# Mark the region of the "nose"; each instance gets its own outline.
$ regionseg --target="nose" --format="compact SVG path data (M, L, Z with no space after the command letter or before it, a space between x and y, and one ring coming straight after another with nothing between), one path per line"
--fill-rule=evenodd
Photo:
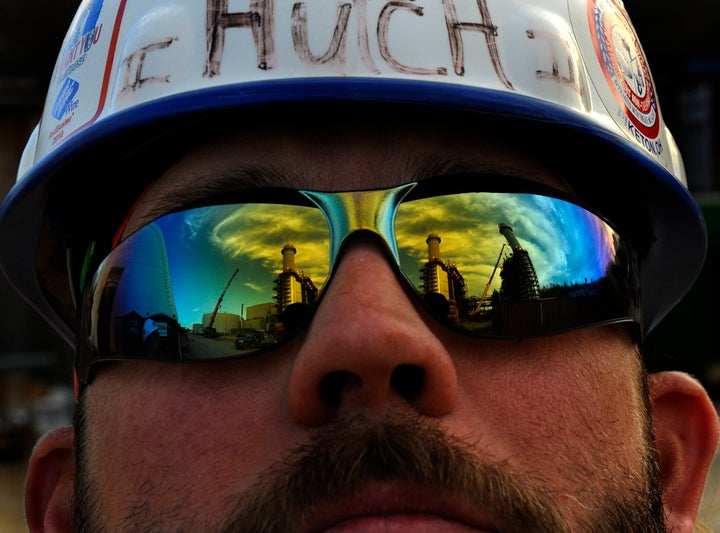
M292 367L288 392L290 413L300 423L313 426L321 425L348 411L362 411L366 414L380 416L399 402L424 416L441 417L452 410L457 394L457 375L453 361L440 340L428 326L399 282L379 243L369 236L356 236L345 252L309 327Z

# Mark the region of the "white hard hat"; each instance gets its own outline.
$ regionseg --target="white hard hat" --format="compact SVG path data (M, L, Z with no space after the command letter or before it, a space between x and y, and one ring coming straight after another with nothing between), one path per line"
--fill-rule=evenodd
M58 56L42 117L24 152L17 182L0 210L0 264L13 285L72 343L73 321L64 281L66 264L57 259L73 238L73 227L97 225L105 210L101 199L132 200L123 192L152 178L152 165L158 150L123 181L111 172L117 161L130 161L154 141L191 119L211 114L219 121L228 110L242 110L270 104L381 104L419 106L456 113L479 120L506 121L522 140L567 170L564 176L583 202L633 238L641 257L643 330L651 330L688 289L700 271L707 243L703 217L687 189L681 156L663 120L651 74L637 37L620 0L411 0L400 2L373 0L301 2L286 0L87 0L81 3ZM88 209L62 209L71 197Z

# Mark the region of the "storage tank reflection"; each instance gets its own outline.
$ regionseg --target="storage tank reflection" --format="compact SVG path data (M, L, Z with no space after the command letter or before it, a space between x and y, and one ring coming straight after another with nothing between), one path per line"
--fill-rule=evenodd
M104 276L96 281L91 312L94 317L107 317L93 321L95 325L90 335L97 348L110 354L121 353L129 356L163 358L177 358L179 354L179 325L170 277L165 241L162 232L156 225L150 223L118 246L108 258L109 262L102 271ZM106 337L110 345L100 346L99 341ZM108 327L108 335L101 334L98 328Z

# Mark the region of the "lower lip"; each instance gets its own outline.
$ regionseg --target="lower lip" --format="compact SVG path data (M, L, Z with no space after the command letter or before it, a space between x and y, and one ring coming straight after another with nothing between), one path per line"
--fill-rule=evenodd
M328 533L401 533L405 532L420 533L440 532L445 533L464 533L471 532L478 533L484 531L449 519L433 515L419 514L400 514L396 515L359 517L349 519L334 525L323 532Z

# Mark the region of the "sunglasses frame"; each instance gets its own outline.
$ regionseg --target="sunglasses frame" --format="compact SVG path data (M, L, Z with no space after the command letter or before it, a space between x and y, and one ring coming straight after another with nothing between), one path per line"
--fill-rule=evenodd
M153 220L172 214L198 208L218 205L258 203L318 207L322 213L330 231L330 244L328 273L318 294L307 314L289 334L287 340L293 338L307 326L332 280L338 262L342 257L348 240L353 234L362 233L376 235L381 241L396 274L406 288L423 301L423 295L403 270L399 256L394 227L396 210L403 202L466 193L499 193L539 195L570 203L590 213L611 229L624 244L628 242L608 221L561 191L543 184L506 176L469 174L462 174L451 177L445 176L407 183L393 187L352 191L317 191L305 189L267 188L242 189L211 196L189 203L160 215ZM81 328L78 344L76 370L81 383L88 384L92 378L91 367L102 361L123 360L153 360L153 357L103 356L83 341L85 332ZM627 314L601 323L640 322L637 258L633 256L630 262L633 278L629 283L634 293L627 296L630 304ZM234 357L219 357L215 359L183 359L181 355L174 360L179 362L238 359L260 355L275 347L271 346L246 353L239 353ZM83 277L88 280L83 302L94 285L87 274L95 261L87 260ZM475 338L509 338L476 334L457 328L451 328ZM481 188L468 186L468 178L483 184ZM118 246L132 237L134 232L120 240ZM439 322L452 327L435 314L431 313ZM559 330L546 332L542 335L563 333ZM568 329L588 327L597 324L586 324ZM95 277L103 262L96 266ZM632 251L632 246L626 246L624 251Z

